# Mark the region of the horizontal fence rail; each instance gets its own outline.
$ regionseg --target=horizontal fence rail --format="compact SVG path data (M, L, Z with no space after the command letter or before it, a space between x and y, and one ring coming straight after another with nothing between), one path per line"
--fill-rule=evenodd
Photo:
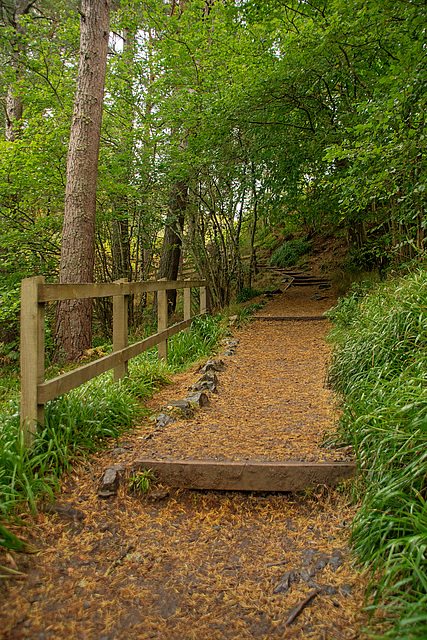
M45 403L71 390L109 370L114 369L114 379L119 380L127 374L128 360L157 345L160 359L167 359L167 340L177 333L188 328L193 320L191 316L191 288L200 288L200 315L207 313L208 291L205 280L189 280L173 281L161 280L154 282L129 282L122 280L111 283L77 284L46 284L43 276L23 280L21 284L21 428L24 433L26 443L31 445L38 423L43 423ZM45 302L99 297L113 297L113 353L45 382L44 360L45 356ZM157 292L158 322L158 332L132 345L128 345L128 296L147 292ZM167 291L183 289L184 320L168 327L168 314Z

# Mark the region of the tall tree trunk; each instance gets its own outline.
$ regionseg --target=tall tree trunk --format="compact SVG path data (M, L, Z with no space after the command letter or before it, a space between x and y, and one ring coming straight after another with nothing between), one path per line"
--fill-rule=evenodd
M81 15L80 55L67 164L66 189L59 278L60 283L84 283L93 281L95 246L95 218L98 163L109 32L110 0L82 0ZM58 349L62 350L70 361L76 359L92 343L92 301L88 299L73 301L65 301L58 304L55 331Z
M179 265L181 255L182 235L188 196L188 184L186 180L177 180L172 184L169 196L168 209L168 217L166 221L162 250L158 272L158 279L165 278L169 280L176 280L178 275ZM176 306L176 290L168 291L168 306L169 312L174 311Z
M22 24L21 18L30 10L32 3L27 0L14 0L13 7L13 14L12 23L15 33L14 41L12 43L12 54L11 67L15 76L16 84L9 84L7 90L5 116L5 137L7 141L13 142L19 135L19 127L23 112L23 102L17 86L22 76L23 70L20 58L23 48L22 37L25 33L26 29Z
M112 220L111 246L112 260L112 279L116 280L120 278L132 279L132 272L130 254L130 248L129 227L127 218L124 213L122 218L117 217ZM127 203L125 198L123 198L123 208L127 208ZM118 210L118 204L117 200L115 204Z
M112 267L113 280L121 278L132 279L131 256L129 228L129 197L125 194L118 194L113 203L113 213L111 241ZM133 146L133 120L134 116L132 103L133 99L132 94L132 101L124 100L121 109L121 116L124 124L120 137L120 146L130 152ZM123 34L123 58L128 69L132 69L134 65L135 48L133 32L126 28ZM117 182L127 185L131 183L131 173L129 159L124 153L116 176Z

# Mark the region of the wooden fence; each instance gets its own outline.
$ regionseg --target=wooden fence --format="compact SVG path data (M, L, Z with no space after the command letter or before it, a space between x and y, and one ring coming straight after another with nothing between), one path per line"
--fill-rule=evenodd
M45 278L40 276L22 280L21 287L21 425L27 444L32 443L37 423L44 423L44 403L77 387L95 377L114 368L114 379L118 380L126 376L128 360L158 344L159 359L167 359L167 339L190 326L192 320L191 313L191 288L200 287L200 315L207 312L207 289L205 280L195 280L143 282L129 282L122 280L111 283L87 284L45 284ZM44 368L45 352L45 302L103 297L113 297L113 353L47 381ZM143 340L128 346L128 296L147 292L157 292L158 300L158 332ZM168 328L167 290L183 289L184 297L184 320Z

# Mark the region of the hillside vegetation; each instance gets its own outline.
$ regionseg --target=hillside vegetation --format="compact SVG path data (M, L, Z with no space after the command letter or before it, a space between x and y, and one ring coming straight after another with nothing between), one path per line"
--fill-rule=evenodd
M389 617L395 621L389 637L403 639L427 637L427 421L427 269L419 268L413 274L374 287L359 285L328 314L335 325L331 336L335 347L329 371L329 382L339 394L342 413L338 425L339 442L353 445L358 460L360 472L358 489L363 496L362 506L353 526L352 543L359 560L372 571L371 594L374 606L387 606Z

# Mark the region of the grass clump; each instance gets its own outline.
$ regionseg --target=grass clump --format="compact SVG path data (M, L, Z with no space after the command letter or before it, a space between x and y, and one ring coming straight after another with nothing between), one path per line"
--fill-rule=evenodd
M227 329L226 324L220 316L212 316L204 315L195 317L188 332L183 331L175 335L168 343L168 361L170 369L174 372L185 369L193 362L201 359L210 356L213 352L220 339L224 337Z
M394 625L387 637L403 639L427 637L427 321L427 270L419 269L413 274L395 282L377 285L375 289L358 297L353 294L329 314L335 325L331 336L336 345L328 373L329 382L342 398L342 413L338 427L338 437L342 443L353 445L362 474L363 502L352 532L353 547L362 563L373 571L372 594L372 608L387 606Z
M129 488L131 491L143 493L148 493L152 482L156 479L151 469L137 472L129 478Z
M310 251L312 243L300 240L291 240L284 243L274 251L270 259L270 265L282 268L293 266L297 263L300 257Z
M13 519L16 514L24 508L29 508L31 512L36 513L36 500L45 497L52 497L62 473L70 468L76 460L99 449L111 438L117 439L119 434L130 427L134 411L134 400L122 384L107 384L105 379L77 389L46 404L44 425L38 429L32 448L26 447L20 427L19 408L16 404L0 417L0 516L6 519ZM20 550L20 544L10 536L5 535L2 526L0 545Z

